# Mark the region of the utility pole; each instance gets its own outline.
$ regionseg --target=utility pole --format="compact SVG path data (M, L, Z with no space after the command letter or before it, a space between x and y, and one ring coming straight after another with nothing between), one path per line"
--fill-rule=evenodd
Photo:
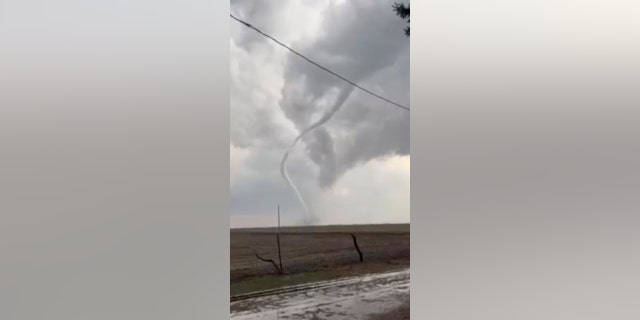
M282 264L281 252L280 243L280 236L279 238L280 232L280 207L278 204L278 218L277 237L278 254L279 258L280 272L283 273Z

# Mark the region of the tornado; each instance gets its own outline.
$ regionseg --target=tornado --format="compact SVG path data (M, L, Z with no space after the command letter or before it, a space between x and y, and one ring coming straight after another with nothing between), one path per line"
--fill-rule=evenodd
M284 154L280 167L282 176L289 187L294 193L304 211L305 217L305 223L309 223L313 221L314 217L306 202L293 182L288 175L286 164L289 154L301 139L306 134L320 127L330 120L337 111L339 111L343 104L353 91L354 87L353 86L349 86L342 89L339 94L331 109L317 121L304 130L296 137L291 145Z

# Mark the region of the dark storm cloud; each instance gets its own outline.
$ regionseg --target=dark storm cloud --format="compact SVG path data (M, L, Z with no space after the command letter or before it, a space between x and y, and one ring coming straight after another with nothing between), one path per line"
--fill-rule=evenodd
M391 105L382 106L394 110L387 110L377 106L385 103L353 91L351 86L297 57L290 55L285 73L285 84L281 106L284 112L296 125L299 130L304 130L315 118L318 112L326 112L326 101L334 100L336 94L347 92L348 97L342 108L346 109L354 105L376 108L374 112L369 112L363 117L353 113L341 118L343 137L337 138L331 135L332 121L325 127L317 129L304 139L309 156L320 168L319 184L324 187L330 187L347 170L357 163L391 154L408 154L409 114ZM375 83L377 88L371 88L379 92L388 84L403 82L407 86L394 88L396 92L385 92L408 100L408 73L383 73L384 69L395 66L408 71L409 41L397 32L403 22L389 13L389 6L386 2L350 1L342 5L328 10L321 28L323 35L312 41L302 40L295 47L302 52L309 52L319 63L357 83ZM380 72L387 77L377 77L377 82L368 82ZM398 60L408 67L397 65ZM336 150L339 145L343 150ZM341 109L336 116L343 112Z
M335 105L340 96L345 100L341 108L326 125L309 132L293 151L287 165L290 177L311 206L328 208L317 201L326 201L320 190L333 187L349 170L372 159L409 154L409 113L363 92L294 55L236 21L231 20L231 152L242 152L247 155L235 169L239 178L232 181L232 214L250 215L270 211L278 201L291 215L302 214L302 208L279 173L279 163L288 147L300 132L319 119ZM235 1L231 3L231 13L247 21L312 59L366 88L404 105L409 106L409 39L402 34L405 23L394 14L391 8L393 1L366 1L358 0L339 4L320 1L293 2L271 1ZM386 167L374 166L366 170L379 170Z

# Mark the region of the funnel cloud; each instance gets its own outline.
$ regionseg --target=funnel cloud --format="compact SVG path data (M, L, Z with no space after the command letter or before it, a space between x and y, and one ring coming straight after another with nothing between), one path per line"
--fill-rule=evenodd
M283 223L297 224L310 222L327 223L408 222L409 180L409 113L359 90L232 20L231 27L231 152L242 156L243 164L233 165L231 176L243 177L233 180L231 187L232 227L235 221L243 221L238 225L270 223L276 205L280 204L283 211ZM392 9L393 1L358 1L345 2L324 1L310 2L233 2L230 7L233 14L245 20L327 68L364 87L403 105L409 105L409 39L402 33L405 23L395 15ZM361 185L360 181L387 174L395 176L389 179ZM380 194L391 188L387 197Z

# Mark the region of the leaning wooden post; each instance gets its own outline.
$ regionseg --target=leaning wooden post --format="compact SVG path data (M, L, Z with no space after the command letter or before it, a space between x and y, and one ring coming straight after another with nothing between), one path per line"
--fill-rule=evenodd
M363 262L363 255L358 245L356 237L354 234L351 234L351 236L353 239L353 241L355 248L357 251L359 255L359 261L362 262Z
M283 273L282 260L281 256L280 239L279 234L280 236L280 208L278 204L278 218L277 237L277 241L278 253L279 259L280 271L281 275Z

